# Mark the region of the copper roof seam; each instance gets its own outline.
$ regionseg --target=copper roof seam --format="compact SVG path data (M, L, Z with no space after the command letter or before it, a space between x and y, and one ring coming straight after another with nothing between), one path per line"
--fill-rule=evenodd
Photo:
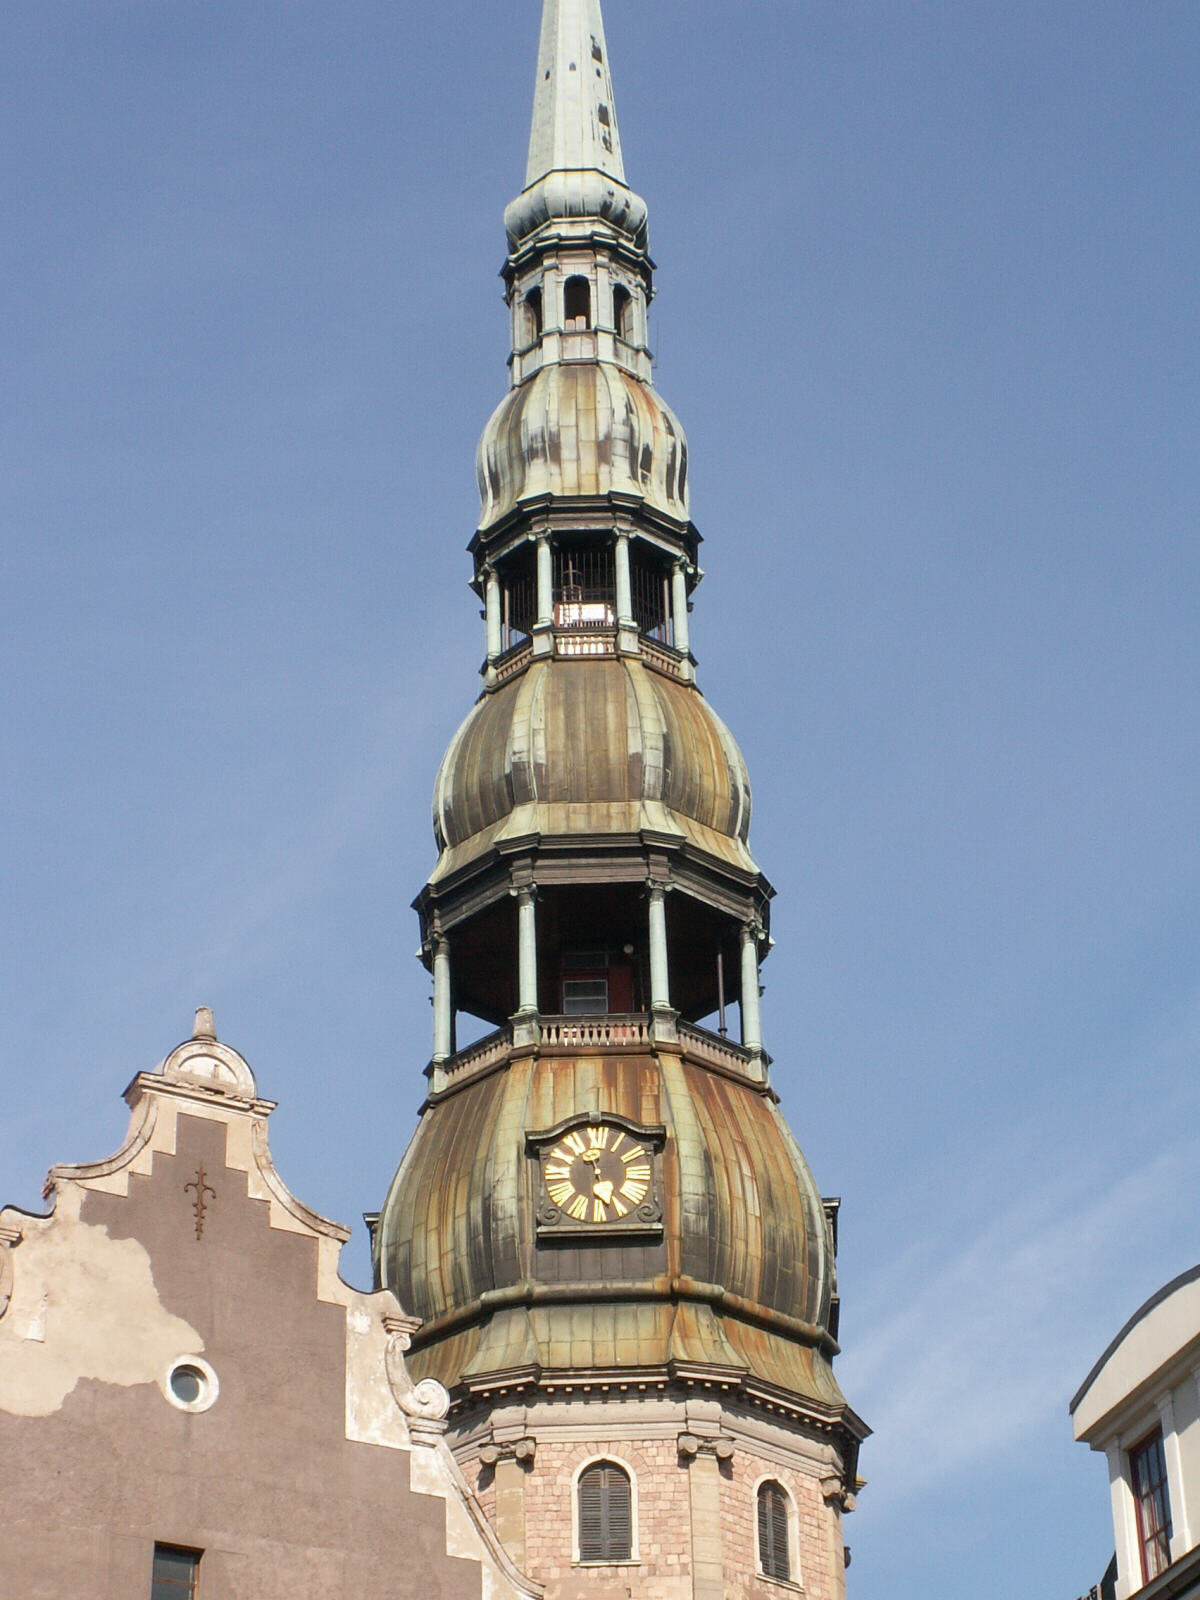
M504 1310L557 1305L590 1305L600 1302L633 1302L641 1306L686 1301L709 1305L732 1316L736 1320L786 1337L790 1342L812 1347L830 1358L840 1353L840 1347L824 1327L754 1303L715 1284L704 1283L687 1276L662 1275L653 1279L566 1284L525 1282L480 1292L475 1299L423 1324L414 1336L413 1349L421 1349L474 1322Z

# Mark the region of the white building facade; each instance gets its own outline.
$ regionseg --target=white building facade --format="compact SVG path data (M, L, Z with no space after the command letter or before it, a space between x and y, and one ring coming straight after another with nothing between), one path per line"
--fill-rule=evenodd
M1105 1351L1070 1404L1075 1437L1106 1456L1108 1466L1116 1556L1115 1599L1200 1596L1200 1326L1200 1264L1168 1283L1137 1310Z

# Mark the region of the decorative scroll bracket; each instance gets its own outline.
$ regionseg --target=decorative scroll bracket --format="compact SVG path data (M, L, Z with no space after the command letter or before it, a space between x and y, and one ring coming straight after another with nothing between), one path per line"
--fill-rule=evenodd
M437 1379L429 1378L413 1383L404 1358L411 1345L413 1336L422 1323L416 1317L387 1315L382 1320L388 1336L385 1358L385 1369L393 1397L406 1418L413 1443L425 1447L435 1447L445 1434L450 1403L448 1391Z

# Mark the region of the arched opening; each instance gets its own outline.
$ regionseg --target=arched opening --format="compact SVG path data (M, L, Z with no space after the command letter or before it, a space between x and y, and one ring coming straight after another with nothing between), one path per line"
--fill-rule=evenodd
M760 1485L757 1492L757 1533L759 1569L765 1576L786 1582L792 1582L792 1565L789 1544L789 1506L787 1493L778 1482L768 1481Z
M633 297L629 290L618 283L613 289L614 319L615 331L622 340L629 343L634 343L634 306Z
M543 330L543 295L541 287L534 287L525 295L522 306L522 347L527 347L541 338Z
M587 331L591 326L591 287L587 278L580 276L574 276L566 280L564 287L564 331L569 332L578 332Z
M579 1476L577 1483L577 1508L578 1560L582 1563L605 1563L626 1562L632 1559L633 1539L632 1485L629 1472L613 1461L600 1461L589 1464Z

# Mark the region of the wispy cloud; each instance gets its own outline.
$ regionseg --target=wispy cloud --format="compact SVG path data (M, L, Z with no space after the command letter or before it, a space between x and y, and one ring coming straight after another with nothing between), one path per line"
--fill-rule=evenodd
M1092 1362L1135 1305L1115 1301L1115 1262L1135 1239L1144 1245L1138 1218L1195 1217L1200 1190L1191 1136L1120 1176L1078 1162L1000 1207L989 1225L964 1242L944 1237L945 1256L933 1264L934 1239L924 1242L925 1263L910 1260L869 1289L879 1316L860 1304L858 1322L864 1330L840 1365L842 1384L876 1429L868 1463L874 1507L910 1498L951 1476L994 1463L1053 1416L1067 1431L1066 1405ZM1162 1280L1191 1262L1176 1257L1162 1264ZM1161 1234L1156 1244L1169 1252L1172 1242ZM1195 1240L1173 1244L1195 1250ZM1142 1265L1158 1270L1150 1256Z

